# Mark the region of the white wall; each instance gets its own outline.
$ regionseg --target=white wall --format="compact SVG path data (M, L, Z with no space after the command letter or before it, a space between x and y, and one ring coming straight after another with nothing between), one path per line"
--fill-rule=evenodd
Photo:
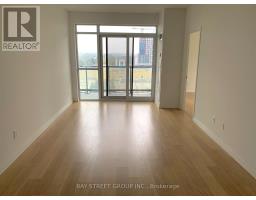
M78 86L77 68L75 51L76 51L75 46L75 24L87 24L110 25L157 25L158 23L158 14L150 14L128 13L97 13L75 12L69 12L69 16L70 36L70 50L72 74L72 88L73 100L76 101L79 99Z
M41 48L40 52L6 52L0 51L0 173L24 151L42 132L72 101L71 91L70 68L68 38L69 38L68 31L67 14L65 11L53 6L41 6L41 29L40 33L41 37ZM11 135L13 130L17 131L17 137L14 142ZM0 18L3 16L0 12Z
M164 9L163 20L163 31L162 54L162 61L160 71L160 103L159 107L164 108L178 108L180 104L180 87L182 67L183 50L184 44L185 24L186 10L182 8L170 8L168 9Z
M201 6L195 5L188 8L186 32L186 45L187 41L188 33L198 29L202 26L200 50L195 112L195 121L214 139L256 178L255 140L256 142L256 108L255 104L256 100L256 96L255 89L256 81L255 77L256 73L256 25L255 21L256 17L256 6L252 5L209 5ZM187 51L184 55L183 82L183 86L182 90L184 90L184 73L186 65ZM212 121L212 116L216 116L216 120L215 125ZM225 126L223 131L222 127L223 122Z

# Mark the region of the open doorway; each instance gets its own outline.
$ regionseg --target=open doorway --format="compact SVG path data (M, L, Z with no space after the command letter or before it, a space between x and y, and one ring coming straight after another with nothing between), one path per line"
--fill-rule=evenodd
M194 114L195 107L196 87L197 76L198 60L199 56L200 40L200 36L201 32L199 31L191 33L190 32L189 41L189 45L188 60L188 64L186 77L186 81L185 100L185 110L189 115L193 116Z

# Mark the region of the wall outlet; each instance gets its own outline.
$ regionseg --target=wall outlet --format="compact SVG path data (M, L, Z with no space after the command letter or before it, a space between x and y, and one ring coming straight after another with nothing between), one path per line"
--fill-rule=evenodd
M12 135L13 140L15 140L17 136L17 132L15 130L14 132L13 130Z
M216 122L216 117L214 115L212 118L212 123L215 124Z

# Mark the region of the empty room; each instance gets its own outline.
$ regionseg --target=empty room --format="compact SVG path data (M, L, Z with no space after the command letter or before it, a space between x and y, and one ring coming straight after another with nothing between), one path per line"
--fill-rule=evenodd
M255 80L256 68L256 5L170 4L121 4L50 4L9 4L7 1L0 5L1 39L0 62L0 195L5 196L181 196L256 196L256 107Z

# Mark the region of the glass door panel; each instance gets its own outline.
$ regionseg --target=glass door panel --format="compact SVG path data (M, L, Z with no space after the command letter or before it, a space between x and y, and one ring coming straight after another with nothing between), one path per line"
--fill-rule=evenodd
M106 97L125 97L126 95L126 80L127 76L126 72L127 54L127 38L125 37L102 37L102 50L103 80L103 90L104 88L103 96Z
M137 68L137 67L133 69L133 96L140 97L149 97L151 96L152 72L152 68Z
M133 97L151 97L152 93L152 81L153 59L153 45L154 41L153 37L130 37L129 40L129 49L130 47L129 56L129 70L130 74L129 81L130 79L129 90L129 95Z

